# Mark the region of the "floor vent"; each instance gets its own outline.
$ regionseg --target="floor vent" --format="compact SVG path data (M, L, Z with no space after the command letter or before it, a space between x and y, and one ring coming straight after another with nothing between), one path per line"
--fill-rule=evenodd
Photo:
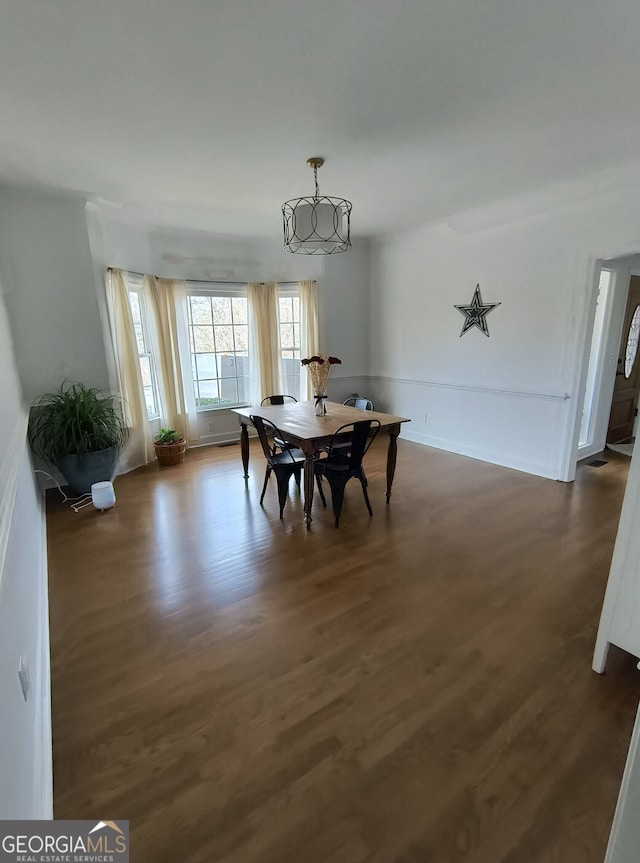
M600 467L609 463L605 460L604 460L597 459L587 463L587 466L598 467Z

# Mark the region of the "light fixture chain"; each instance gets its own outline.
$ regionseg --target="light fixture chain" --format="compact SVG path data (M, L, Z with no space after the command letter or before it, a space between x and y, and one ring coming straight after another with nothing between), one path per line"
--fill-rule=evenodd
M318 166L314 164L314 169L315 191L315 200L317 201L319 198L319 187L318 183L317 174Z

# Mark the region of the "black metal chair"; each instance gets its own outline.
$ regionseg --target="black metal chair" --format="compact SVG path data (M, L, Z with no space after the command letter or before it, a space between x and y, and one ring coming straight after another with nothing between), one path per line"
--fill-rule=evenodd
M262 399L261 406L268 405L282 405L286 402L297 402L296 398L290 395L281 394L277 394L268 396Z
M354 396L347 399L343 402L343 405L354 407L360 410L367 411L374 411L374 404L370 399L357 396ZM336 443L335 447L335 451L347 455L351 448L351 440L346 440L341 443Z
M288 402L297 402L296 398L290 395L282 394L275 394L263 398L261 402L261 406L267 405L272 406L281 406ZM277 453L278 449L283 451L290 448L289 444L281 438L275 438L273 454Z
M259 503L262 505L271 472L275 473L277 482L279 505L279 515L281 519L288 494L288 487L291 476L294 475L299 489L301 472L304 466L305 458L304 454L301 450L288 447L281 452L275 451L275 441L282 438L282 434L274 424L268 420L261 417L253 415L249 418L256 429L267 463L264 483Z
M354 396L346 399L343 403L346 406L351 406L361 410L374 411L374 404L370 399L362 397Z
M343 503L345 486L350 479L354 477L360 481L369 515L373 515L367 491L367 480L362 463L364 456L373 442L380 428L380 420L372 419L343 425L335 432L327 448L327 458L318 458L314 463L314 469L318 490L324 506L326 507L326 500L322 486L322 479L326 478L331 489L333 510L336 529L338 526ZM348 436L350 448L348 453L343 448L345 435Z

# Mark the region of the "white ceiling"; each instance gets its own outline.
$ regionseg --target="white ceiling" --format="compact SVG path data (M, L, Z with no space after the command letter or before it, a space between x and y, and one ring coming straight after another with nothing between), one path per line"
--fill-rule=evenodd
M110 202L128 217L230 233L279 233L283 200L313 192L313 176L305 160L315 154L327 159L319 175L321 192L353 201L353 238L422 223L593 172L607 171L640 160L640 2L629 0L318 0L0 0L0 182L71 189Z

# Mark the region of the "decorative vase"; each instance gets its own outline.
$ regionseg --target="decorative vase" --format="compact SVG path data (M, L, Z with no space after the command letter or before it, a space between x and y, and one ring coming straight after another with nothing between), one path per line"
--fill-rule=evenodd
M316 416L322 416L326 415L326 405L327 393L323 394L314 394L314 412Z

